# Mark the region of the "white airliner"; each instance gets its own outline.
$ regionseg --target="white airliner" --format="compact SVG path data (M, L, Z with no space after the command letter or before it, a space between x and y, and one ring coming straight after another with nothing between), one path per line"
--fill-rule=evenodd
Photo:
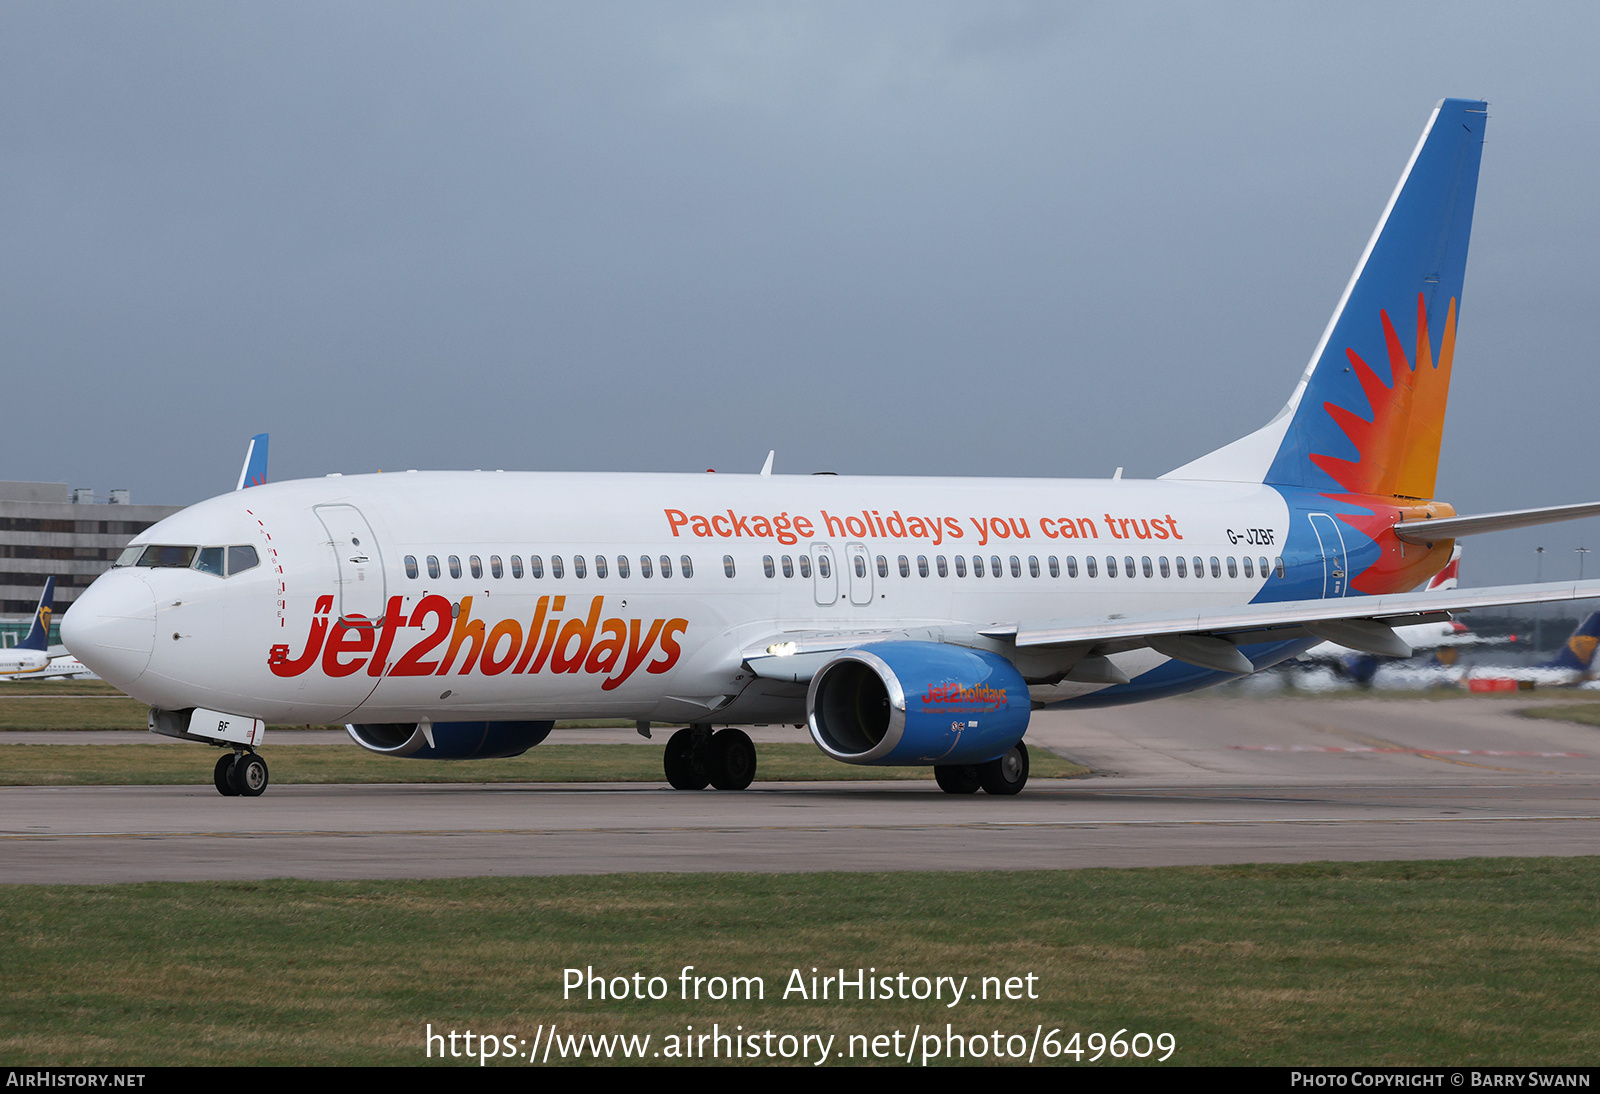
M47 578L27 635L13 647L0 649L0 680L8 681L70 678L90 675L90 670L61 647L52 647L47 643L53 608L54 576Z
M755 748L737 725L806 722L819 748L844 763L932 765L944 791L1015 794L1028 778L1025 730L1034 707L1127 702L1185 692L1273 665L1327 639L1367 652L1408 653L1394 629L1481 606L1600 596L1600 582L1409 594L1447 564L1455 536L1600 513L1600 503L1459 518L1433 494L1486 113L1484 102L1447 99L1436 108L1287 407L1263 428L1153 481L789 476L743 475L426 472L347 476L259 485L198 504L149 528L78 601L63 624L68 648L105 678L150 706L154 731L229 746L214 775L223 794L260 794L268 774L257 747L266 723L344 722L363 747L392 756L439 759L517 755L543 740L557 718L606 718L688 723L665 748L666 779L676 788L744 788L755 770Z

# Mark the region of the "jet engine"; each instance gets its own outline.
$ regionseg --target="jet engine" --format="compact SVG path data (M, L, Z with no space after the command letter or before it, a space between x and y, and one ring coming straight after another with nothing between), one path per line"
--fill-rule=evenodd
M553 728L554 721L486 722L456 722L434 723L424 721L412 723L346 724L347 731L356 742L370 751L395 756L428 759L477 759L506 758L519 755L543 741Z
M987 651L929 642L885 642L843 651L814 674L808 693L808 719L812 738L825 753L838 760L859 765L975 765L1002 757L1022 739L1032 707L1027 687L1018 670L1005 658Z

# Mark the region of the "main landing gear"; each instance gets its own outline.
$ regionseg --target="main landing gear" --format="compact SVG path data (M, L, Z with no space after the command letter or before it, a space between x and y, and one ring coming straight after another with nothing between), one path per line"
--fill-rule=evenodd
M683 790L698 790L710 785L719 790L742 790L752 782L756 767L756 752L750 737L739 729L726 728L713 734L710 725L696 724L679 730L669 738L664 754L664 771L672 788Z
M246 750L238 753L226 753L219 759L214 769L214 783L218 792L225 796L259 797L266 789L269 781L269 774L266 762L254 752Z
M980 788L992 795L1007 796L1019 793L1026 784L1029 770L1028 751L1021 741L998 759L975 765L939 765L934 768L936 781L943 791L950 794L973 794Z

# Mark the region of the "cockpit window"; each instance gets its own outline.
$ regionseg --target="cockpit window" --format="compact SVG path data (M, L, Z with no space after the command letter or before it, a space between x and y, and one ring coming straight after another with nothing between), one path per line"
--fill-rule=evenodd
M144 544L126 546L114 562L113 567L126 567L136 565L146 548Z
M224 557L225 549L221 547L205 547L200 549L198 557L194 564L194 568L199 571L213 574L217 576L224 576Z
M231 576L259 565L259 559L255 548L250 545L236 545L228 548L228 575Z
M193 562L198 548L194 546L151 545L145 548L136 565L145 567L164 568L189 568Z

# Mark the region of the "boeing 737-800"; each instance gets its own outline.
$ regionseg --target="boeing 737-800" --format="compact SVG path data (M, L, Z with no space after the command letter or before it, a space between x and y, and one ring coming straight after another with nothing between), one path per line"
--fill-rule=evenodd
M666 779L676 788L746 787L757 759L743 724L806 723L823 752L848 764L929 764L946 792L1015 794L1028 779L1025 733L1033 708L1127 702L1185 692L1273 665L1327 639L1369 653L1409 653L1394 629L1476 606L1600 596L1600 583L1410 593L1446 565L1456 536L1600 512L1599 504L1461 518L1433 496L1487 106L1453 98L1437 106L1287 407L1261 429L1154 481L786 476L746 475L405 472L261 484L196 505L149 528L77 602L65 620L65 642L86 665L150 707L155 732L228 746L214 773L223 794L260 794L268 777L257 748L266 723L344 722L362 747L398 757L437 759L514 756L543 741L558 718L606 718L685 723L665 748Z

